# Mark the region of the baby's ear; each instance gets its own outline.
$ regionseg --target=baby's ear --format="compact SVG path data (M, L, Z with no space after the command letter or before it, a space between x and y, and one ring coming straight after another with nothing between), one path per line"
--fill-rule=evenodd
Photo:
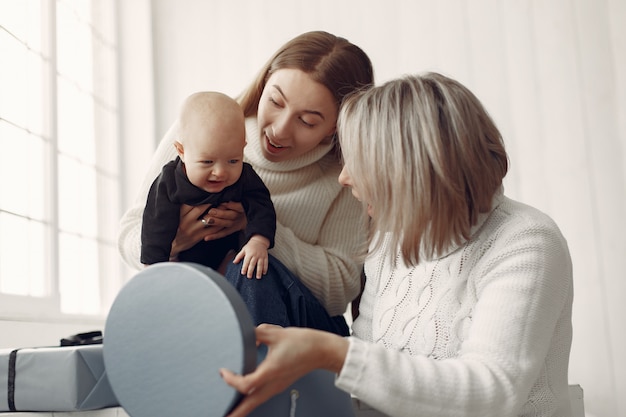
M184 148L182 143L178 141L174 141L174 147L176 148L177 152L181 159L183 159L184 155Z

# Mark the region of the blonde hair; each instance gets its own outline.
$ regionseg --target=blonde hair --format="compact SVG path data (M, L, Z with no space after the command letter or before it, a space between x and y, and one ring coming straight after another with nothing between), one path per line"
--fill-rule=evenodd
M485 109L475 95L457 81L436 73L426 73L421 75L407 76L355 94L345 100L339 115L338 130L347 170L356 188L365 202L373 203L374 215L372 219L369 243L375 249L380 247L383 241L380 237L373 242L377 232L390 232L390 251L400 249L405 265L416 265L422 256L430 258L450 247L469 238L471 225L476 224L479 213L490 211L493 196L501 185L508 168L508 159L500 133Z

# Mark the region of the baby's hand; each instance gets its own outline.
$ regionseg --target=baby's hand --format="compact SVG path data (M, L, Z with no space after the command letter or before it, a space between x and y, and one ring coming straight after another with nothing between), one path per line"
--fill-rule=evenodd
M243 259L241 274L246 276L250 279L254 277L254 272L256 268L256 278L261 279L263 275L267 273L268 267L268 256L269 240L263 236L259 235L253 235L248 242L234 258L233 263L238 263Z

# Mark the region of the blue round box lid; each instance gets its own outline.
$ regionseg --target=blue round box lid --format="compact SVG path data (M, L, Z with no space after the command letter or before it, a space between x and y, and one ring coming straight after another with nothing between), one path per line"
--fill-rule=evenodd
M219 374L219 368L227 368L239 374L245 374L254 370L258 361L253 324L245 305L232 285L212 269L197 264L168 262L151 265L134 276L119 292L107 317L104 334L103 351L106 370L112 388L121 406L133 417L175 416L179 417L224 416L239 400L240 394L224 382Z

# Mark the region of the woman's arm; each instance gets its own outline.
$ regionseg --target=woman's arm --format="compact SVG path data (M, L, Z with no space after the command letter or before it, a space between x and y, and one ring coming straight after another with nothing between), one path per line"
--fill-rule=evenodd
M268 346L268 354L253 373L246 375L236 375L225 369L220 370L221 375L227 383L246 395L229 417L242 417L248 414L255 408L273 396L283 391L298 379L315 369L325 369L336 373L340 371L348 349L348 340L332 333L312 329L291 327L287 328L272 325L262 324L256 330L257 341Z
M347 338L316 330L262 325L257 328L257 341L269 346L269 354L255 371L247 375L236 375L226 369L220 372L227 383L246 395L229 417L242 417L313 369L324 369L338 373L336 385L390 416L456 416L461 415L481 417L516 415L526 401L531 387L545 368L555 364L547 362L547 355L554 337L567 337L572 289L569 255L561 240L547 235L539 236L533 233L511 240L506 251L500 253L501 258L483 266L484 279L480 280L471 326L459 352L446 359L439 359L366 342L353 337Z

